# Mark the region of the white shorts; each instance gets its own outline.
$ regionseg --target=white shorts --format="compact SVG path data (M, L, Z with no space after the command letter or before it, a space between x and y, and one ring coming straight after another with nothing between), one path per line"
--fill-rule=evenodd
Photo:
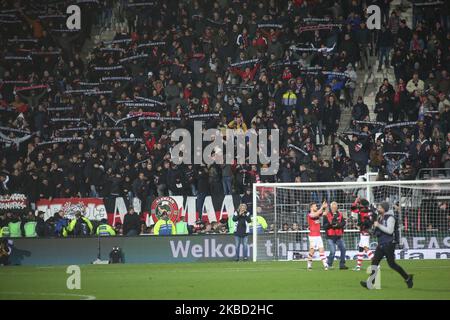
M365 247L370 248L370 236L368 235L360 235L360 240L358 246L363 248Z
M313 248L316 250L320 248L324 248L324 243L323 245L322 237L320 236L309 236L309 247L310 249Z

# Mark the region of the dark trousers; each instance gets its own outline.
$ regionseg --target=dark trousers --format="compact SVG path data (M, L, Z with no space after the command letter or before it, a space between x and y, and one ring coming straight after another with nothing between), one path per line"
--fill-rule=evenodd
M196 203L196 207L199 217L199 219L203 219L202 218L203 211L202 211L205 199L207 195L205 192L199 192L197 195Z
M132 229L128 231L126 235L127 236L135 236L139 235L139 232L137 230L133 229Z
M393 243L388 243L390 244L378 245L375 251L374 256L372 259L372 265L379 265L380 262L385 256L388 263L389 267L396 271L406 280L408 277L408 275L403 268L396 263L395 258L395 244Z
M0 257L0 265L5 265L5 266L10 264L9 261L9 257L8 255L4 255Z
M384 60L384 62L386 67L389 66L389 55L391 48L389 47L380 47L379 52L379 67L380 69Z

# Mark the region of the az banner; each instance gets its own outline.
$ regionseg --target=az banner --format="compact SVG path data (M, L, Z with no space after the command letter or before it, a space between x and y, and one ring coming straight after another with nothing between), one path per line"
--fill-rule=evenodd
M5 212L22 212L28 209L28 202L27 197L23 194L13 194L9 195L4 195L0 196L0 213Z
M99 198L57 198L50 200L46 199L42 199L37 202L37 210L45 212L44 219L46 220L51 217L57 212L61 210L64 212L66 218L73 219L76 211L80 211L84 216L90 220L100 220L104 218L107 219L107 214L103 199Z
M240 197L237 195L222 195L220 196L207 196L204 200L202 207L202 215L197 210L197 196L170 196L156 197L151 199L149 208L141 208L141 203L135 198L132 204L127 200L123 198L105 198L105 203L109 216L108 220L110 224L123 223L124 216L127 212L127 208L132 206L136 212L140 213L142 218L145 219L147 225L155 224L161 217L163 213L167 213L170 219L175 222L182 220L186 221L190 225L194 225L197 220L201 217L204 222L215 222L232 215L237 208L240 202Z

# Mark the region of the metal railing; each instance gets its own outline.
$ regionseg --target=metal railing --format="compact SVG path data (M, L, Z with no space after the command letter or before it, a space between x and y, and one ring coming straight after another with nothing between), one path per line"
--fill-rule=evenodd
M445 179L450 178L450 168L421 168L418 172L416 178L416 179L420 180L425 179Z

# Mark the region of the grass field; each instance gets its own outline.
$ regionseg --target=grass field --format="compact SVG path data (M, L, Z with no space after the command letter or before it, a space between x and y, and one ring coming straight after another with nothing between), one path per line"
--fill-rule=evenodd
M81 265L81 290L68 290L66 286L67 275L65 266L45 267L29 267L23 266L1 267L0 272L0 299L179 299L445 299L450 300L450 260L409 260L399 262L408 272L415 274L415 284L413 289L408 289L399 275L393 271L383 262L381 269L381 281L382 289L368 291L360 286L359 281L367 278L365 271L355 272L351 270L334 269L324 272L317 261L314 265L315 269L307 271L305 262L202 262L196 263L129 265ZM355 262L350 262L348 267L353 267Z

